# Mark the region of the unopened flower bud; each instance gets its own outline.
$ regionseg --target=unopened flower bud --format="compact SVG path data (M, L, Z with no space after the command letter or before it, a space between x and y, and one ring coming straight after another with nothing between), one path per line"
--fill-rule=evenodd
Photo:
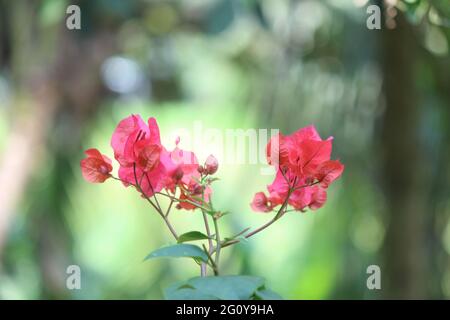
M202 194L203 190L203 186L199 185L196 185L193 190L193 194L198 195L198 194Z
M216 158L212 155L209 155L205 162L205 170L207 174L212 175L218 170L218 162Z
M178 168L174 171L173 176L174 180L177 181L181 180L183 177L184 173L181 167L176 167Z
M204 167L201 165L199 165L197 169L197 170L200 174L204 173Z

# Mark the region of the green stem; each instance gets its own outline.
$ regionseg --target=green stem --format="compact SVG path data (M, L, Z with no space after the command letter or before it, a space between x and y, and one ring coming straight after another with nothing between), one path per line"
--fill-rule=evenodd
M210 256L212 254L213 242L212 244L211 234L210 230L207 216L204 209L201 209L204 222L205 228L208 238L208 244L209 248L207 252L208 255ZM203 263L201 272L202 276L206 276L206 265L207 264ZM204 204L204 188L202 188L202 204ZM216 269L214 268L213 267L214 273L216 273ZM202 180L203 182L203 178L202 176Z
M156 192L153 194L161 195L169 198L175 202L185 202L195 206L198 208L209 212L211 209L206 208L195 202L191 201L188 199L184 199L182 200L168 194L167 194L160 192ZM113 179L119 181L123 183L126 183L135 187L139 190L138 191L142 193L141 189L137 186L140 184L134 184L127 182L124 181L119 178L112 176L110 177Z
M136 166L137 165L133 164L133 170L136 186L137 189L154 208L162 218L169 229L169 230L177 241L178 241L178 236L176 232L168 219L163 213L151 200L143 191L138 181L136 171Z
M210 265L213 270L214 274L215 275L217 276L218 275L217 266L210 253L209 252L209 251L203 243L202 246L204 250L205 253L207 254Z
M244 238L249 238L265 229L281 218L287 211L286 209L288 205L288 202L290 197L293 192L300 189L318 184L320 182L315 182L307 185L303 185L299 187L295 187L296 181L295 179L293 183L294 187L289 188L288 194L285 200L273 219L251 232L245 235ZM239 238L233 240L222 243L222 248L228 247L229 246L240 242Z
M166 219L167 218L169 214L171 209L174 202L174 199L171 199L165 215ZM175 191L176 193L176 188Z
M191 201L187 199L178 199L175 197L168 194L165 194L160 192L156 192L156 194L161 195L162 195L171 199L172 199L177 202L185 202L195 206L198 208L209 212L211 210L209 209L204 207L195 202Z
M221 242L220 235L219 231L218 220L217 218L213 217L215 232L216 237L216 241L217 245L216 246L215 263L217 267L217 276L219 273L219 264L220 260Z
M155 193L152 185L147 173L145 171L144 174L147 179L147 181L148 183L156 203L160 211L162 212L162 210L158 200L156 196L156 193Z
M209 255L212 254L213 242L212 244L211 234L207 217L206 213L202 210L202 214L205 226L205 228L208 238L208 244L209 248L207 252ZM206 274L206 264L204 264L205 272L205 276Z

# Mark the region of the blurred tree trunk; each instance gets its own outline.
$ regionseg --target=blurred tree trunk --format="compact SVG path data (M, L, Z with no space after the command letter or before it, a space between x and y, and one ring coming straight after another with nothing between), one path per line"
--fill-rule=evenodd
M415 82L414 64L419 47L416 41L413 27L405 19L401 13L396 19L397 25L395 29L391 30L385 28L382 32L382 59L386 108L383 121L382 138L382 150L384 158L383 174L388 209L387 230L383 248L384 264L382 271L382 289L386 298L401 298L408 299L423 298L427 297L426 278L427 257L425 249L425 236L427 228L425 223L427 186L423 156L423 151L419 139L419 132L420 110Z
M41 298L67 298L69 293L65 287L66 267L74 262L72 248L72 237L63 212L68 196L66 189L73 177L71 165L80 155L80 143L82 136L83 124L98 111L99 102L104 93L97 72L101 63L114 49L111 32L99 32L81 37L80 33L66 29L64 20L50 27L40 25L38 12L39 2L17 0L2 3L2 7L8 12L7 19L2 23L8 27L3 33L3 43L10 53L10 59L6 63L10 71L15 100L11 113L12 129L8 136L4 154L0 158L0 184L8 186L0 195L0 270L5 254L4 249L8 239L8 232L13 223L21 201L26 198L31 207L25 212L38 261L42 279ZM54 160L45 178L36 179L36 172L46 167L49 159Z
M37 56L30 57L30 52L37 52L32 47L33 27L24 27L23 21L33 21L35 8L25 1L17 1L1 4L10 15L3 15L5 19L2 23L2 51L9 53L3 60L7 60L12 81L15 97L13 101L13 106L10 111L11 125L11 131L6 140L6 145L3 153L0 158L0 185L8 186L0 195L0 257L6 240L7 233L17 211L16 207L23 196L32 174L40 160L40 146L45 142L48 126L52 123L56 108L56 97L53 84L41 69L34 68L32 72L29 71Z
M429 64L433 71L434 79L436 86L436 91L434 95L440 102L439 116L440 120L444 124L440 129L440 141L437 145L437 149L434 155L435 164L433 170L432 197L429 202L430 213L432 213L432 221L429 226L431 242L433 245L430 250L432 268L435 274L431 284L432 290L436 297L440 299L445 298L443 289L445 288L444 281L446 281L446 271L450 266L450 256L447 252L444 241L445 237L446 227L450 221L450 217L446 208L443 204L448 203L448 196L450 193L450 128L450 110L449 106L450 98L450 92L449 88L450 80L450 55L437 57L429 52L425 51Z

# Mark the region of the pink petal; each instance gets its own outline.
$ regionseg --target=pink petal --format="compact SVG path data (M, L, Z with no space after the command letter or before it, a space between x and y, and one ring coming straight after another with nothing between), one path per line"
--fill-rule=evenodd
M152 117L148 119L148 124L150 137L149 138L151 144L156 144L160 145L161 143L160 137L160 133L158 125L155 118Z
M163 183L165 175L165 171L162 165L160 163L155 169L150 172L145 172L140 168L126 167L120 166L118 174L119 174L119 178L123 181L125 186L134 185L139 185L142 190L147 197L153 196L154 192L160 192L164 186Z
M111 141L111 145L114 151L114 155L115 157L121 165L131 165L133 162L133 146L136 141L138 136L146 135L147 137L149 134L149 128L145 124L142 119L139 115L132 115L120 121L113 134Z
M299 174L312 175L320 163L330 160L331 153L332 149L332 144L331 140L321 141L309 140L305 140L298 144L296 150L290 154L290 161L293 166L295 166Z
M207 173L208 174L212 175L217 172L218 168L218 161L213 155L209 155L206 160L205 163L205 169Z
M302 210L310 204L312 197L312 191L310 187L305 187L297 190L292 193L289 199L288 203L297 210Z
M80 161L80 165L82 172L83 177L89 182L94 183L102 183L111 176L110 173L112 170L111 160L107 157L103 155L96 149L89 149L84 152L88 156Z
M154 169L158 165L160 160L161 146L154 144L149 144L149 140L140 140L134 144L134 152L136 161L136 165L140 167L144 171L150 171Z
M289 152L291 145L291 139L279 134L272 137L269 141L266 148L266 153L267 161L269 165L273 165L277 167L279 166L283 166L287 165L288 161Z
M272 210L268 204L268 200L266 196L263 192L259 192L255 194L253 199L250 205L251 205L252 210L256 211L257 212L268 212Z
M316 180L320 181L320 185L324 188L326 188L334 181L339 178L342 174L344 169L344 165L339 162L341 161L335 160L332 160L324 162L318 166L316 176Z
M268 186L268 190L270 194L275 193L282 197L287 194L289 190L289 186L285 178L280 170L278 170L275 178L273 182Z
M322 140L314 125L310 125L308 126L300 129L295 132L291 135L293 139L299 142L306 140L309 140L322 141Z
M325 203L327 199L327 193L325 189L321 188L316 186L316 187L313 188L312 193L312 197L309 206L312 210L316 210L322 207Z

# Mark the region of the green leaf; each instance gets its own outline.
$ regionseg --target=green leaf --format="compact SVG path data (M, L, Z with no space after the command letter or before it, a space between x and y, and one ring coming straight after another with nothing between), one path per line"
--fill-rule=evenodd
M250 298L258 288L264 285L264 279L259 277L247 276L215 276L211 277L197 277L189 280L188 284L205 294L212 295L222 300L245 300Z
M181 288L181 289L174 291L172 294L166 295L166 298L170 300L218 300L218 298L214 296L206 294L194 289L185 288Z
M188 257L200 259L207 263L208 257L204 251L199 247L194 245L188 244L177 244L175 245L167 246L156 250L150 253L144 260L155 258L166 257L173 257L177 258L182 257Z
M177 282L164 290L164 295L165 299L172 300L217 300L217 297L205 294L197 290L184 282Z
M234 235L230 237L225 237L224 240L225 241L227 242L239 238L239 240L248 241L244 234L251 228L248 227L244 229L237 234Z
M216 177L212 178L208 178L208 183L210 184L221 179L218 178Z
M224 216L228 214L230 214L230 212L226 211L224 212L218 211L214 213L213 216L216 219L222 218Z
M250 240L243 235L239 235L241 236L236 236L229 238L224 238L224 241L229 242L227 241L238 240L240 243L245 244L249 242L249 241Z
M184 299L196 297L198 299L209 299L232 300L248 300L254 298L257 290L264 287L264 279L259 277L247 276L213 276L209 277L196 277L183 282L179 282L169 287L165 291L165 297L168 299Z
M210 238L206 235L198 231L192 231L183 234L179 236L178 241L178 243L182 243L184 242L200 240L208 239Z

